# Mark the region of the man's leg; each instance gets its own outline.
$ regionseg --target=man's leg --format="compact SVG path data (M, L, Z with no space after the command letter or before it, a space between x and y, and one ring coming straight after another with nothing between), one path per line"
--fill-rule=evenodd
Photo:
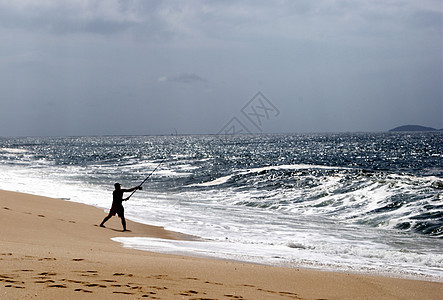
M104 227L104 223L112 217L110 214L104 218L100 225L100 227Z
M123 227L123 231L127 231L126 226L126 222L124 214L124 208L125 207L121 206L117 214L121 218L121 222Z
M121 216L121 221L123 228L124 231L127 231L126 227L126 223L125 218L124 216Z

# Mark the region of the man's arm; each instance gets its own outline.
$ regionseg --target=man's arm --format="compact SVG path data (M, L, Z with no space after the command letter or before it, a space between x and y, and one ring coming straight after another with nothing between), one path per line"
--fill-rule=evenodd
M142 187L141 186L137 186L129 189L123 189L120 191L125 192L132 192L138 189L138 190L142 190Z

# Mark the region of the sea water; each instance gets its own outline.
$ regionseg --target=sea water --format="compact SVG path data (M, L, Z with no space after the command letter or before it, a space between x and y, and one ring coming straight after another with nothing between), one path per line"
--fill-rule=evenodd
M150 251L227 259L290 267L303 267L338 271L370 273L443 281L443 145L441 132L428 133L362 133L316 134L156 136L50 137L0 138L0 188L4 189L53 197L97 206L104 209L103 217L112 203L113 183L120 182L124 188L136 186L157 167L156 172L145 182L143 191L137 191L129 201L124 203L127 218L200 237L202 241L175 241L151 238L130 238L122 236L114 239L127 247Z

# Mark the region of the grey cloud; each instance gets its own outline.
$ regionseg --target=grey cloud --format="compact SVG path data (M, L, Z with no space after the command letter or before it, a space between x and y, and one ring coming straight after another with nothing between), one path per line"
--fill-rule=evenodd
M117 22L113 21L96 19L97 20L90 20L82 22L62 20L56 20L48 25L51 32L58 34L81 33L90 33L104 35L112 34L124 31L131 27L137 25L133 22Z
M184 38L190 41L203 39L240 40L246 35L250 38L279 36L289 38L302 38L313 39L325 30L338 32L342 34L351 28L354 34L364 33L391 24L402 24L410 14L409 21L415 26L441 26L441 12L428 10L415 11L410 8L402 8L394 3L384 5L370 2L366 3L339 1L332 4L327 1L281 1L276 4L268 1L259 1L252 3L245 1L178 2L144 1L109 1L104 4L100 2L80 2L62 1L44 5L16 6L0 2L0 24L4 27L14 27L32 30L45 30L56 34L87 33L108 35L128 31L132 33L137 40L146 41L154 37L156 41L170 41L176 38ZM361 23L362 18L365 22Z
M412 13L409 19L410 23L415 27L416 26L426 28L435 28L440 30L441 33L442 21L442 16L443 16L442 12L433 11L427 10L429 11L420 11Z
M149 1L151 5L143 4L138 5L140 2L110 1L100 7L99 2L78 2L62 1L60 2L52 2L42 5L16 6L10 3L0 3L0 25L5 28L13 28L24 29L30 31L40 31L58 34L83 33L104 34L106 35L121 32L138 26L150 28L160 27L160 20L156 16L157 2L153 2Z
M197 74L189 73L183 73L179 75L172 78L172 81L176 82L185 83L204 82L206 82L206 80L198 75Z
M189 84L201 82L205 83L207 80L196 74L192 73L180 73L182 74L171 76L164 76L157 79L161 82L165 82L182 83Z

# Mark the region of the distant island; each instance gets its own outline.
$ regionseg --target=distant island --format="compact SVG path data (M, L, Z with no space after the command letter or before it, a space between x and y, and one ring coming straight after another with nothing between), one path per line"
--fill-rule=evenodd
M427 127L418 125L403 125L389 130L389 132L409 131L437 131L437 129L431 127Z

